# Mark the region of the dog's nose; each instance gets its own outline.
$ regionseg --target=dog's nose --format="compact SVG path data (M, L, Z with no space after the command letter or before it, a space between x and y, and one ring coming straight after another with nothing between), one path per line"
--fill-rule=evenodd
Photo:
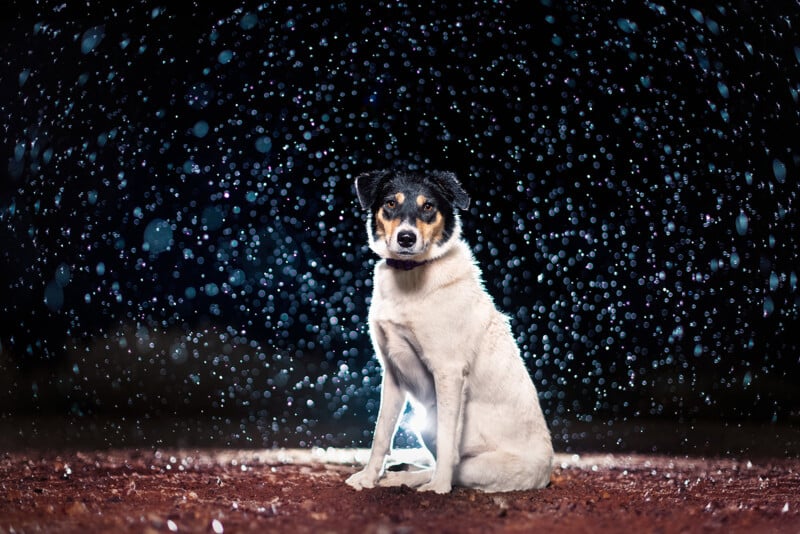
M415 244L416 240L416 236L413 232L407 231L401 231L397 236L397 241L400 246L404 248L410 248Z

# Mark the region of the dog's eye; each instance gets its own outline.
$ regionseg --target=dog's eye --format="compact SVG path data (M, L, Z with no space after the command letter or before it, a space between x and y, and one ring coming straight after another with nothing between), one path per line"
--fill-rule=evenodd
M433 211L434 207L430 202L425 202L422 207L423 211L425 212L429 212Z
M394 209L396 206L396 200L392 199L389 199L385 201L385 206L390 209Z

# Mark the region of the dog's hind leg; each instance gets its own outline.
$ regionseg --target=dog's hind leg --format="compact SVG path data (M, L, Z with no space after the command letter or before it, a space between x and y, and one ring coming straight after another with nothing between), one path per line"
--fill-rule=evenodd
M543 488L549 484L552 467L552 452L543 450L541 455L519 455L505 451L493 451L485 452L475 456L463 458L456 468L454 475L454 481L456 485L478 489L487 492L497 492Z
M433 474L433 470L429 468L424 469L404 471L386 471L383 477L379 480L378 485L382 487L393 487L405 485L412 488L416 488L430 481Z

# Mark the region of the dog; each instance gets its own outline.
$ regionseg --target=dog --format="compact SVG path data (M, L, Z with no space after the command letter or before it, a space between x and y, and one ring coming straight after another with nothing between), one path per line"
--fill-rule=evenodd
M454 485L491 492L544 488L549 482L553 464L552 443L534 385L521 358L506 317L498 311L483 285L480 271L466 242L462 238L458 211L467 209L471 200L453 172L423 172L384 170L361 174L354 180L359 203L367 213L368 246L382 259L375 265L373 291L368 317L370 335L382 369L381 399L369 460L363 469L345 480L354 489L404 485L423 491L449 493ZM426 470L388 471L384 466L402 413L409 399L425 409L429 423L419 434L436 462Z

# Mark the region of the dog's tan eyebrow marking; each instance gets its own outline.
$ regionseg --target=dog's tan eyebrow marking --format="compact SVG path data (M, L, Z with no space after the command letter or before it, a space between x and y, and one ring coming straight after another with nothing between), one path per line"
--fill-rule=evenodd
M421 207L429 200L423 195L418 195L416 199L416 202L419 207Z
M399 192L395 194L395 198L398 204L400 204L404 203L405 199L405 195L401 192Z

